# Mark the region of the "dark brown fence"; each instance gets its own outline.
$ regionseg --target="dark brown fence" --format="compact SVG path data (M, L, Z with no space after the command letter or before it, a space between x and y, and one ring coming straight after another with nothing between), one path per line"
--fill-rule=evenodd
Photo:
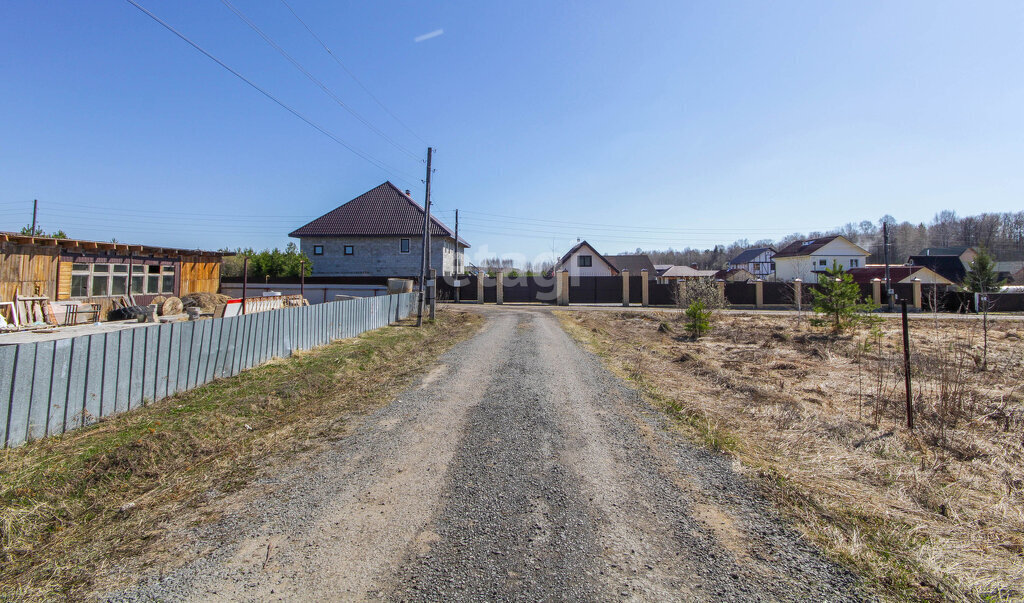
M569 279L569 300L571 304L620 304L622 300L622 278L616 277L578 277ZM548 277L507 277L503 278L503 298L506 303L555 303L555 279ZM922 288L922 309L930 312L935 305L940 312L975 312L974 294L946 291L944 286L924 284ZM763 305L771 307L795 305L793 283L762 282ZM730 305L752 307L756 305L756 284L752 283L724 283L726 299ZM675 284L660 284L653 280L648 281L649 302L650 306L671 306L675 304ZM1024 294L1016 293L991 294L991 310L998 312L1024 312ZM478 290L476 275L459 279L460 302L476 302ZM438 300L443 301L454 301L454 277L438 278ZM631 276L629 284L630 304L642 304L643 277ZM494 277L484 277L484 303L496 302L496 281ZM895 283L893 287L896 301L903 299L913 301L913 285ZM809 307L813 300L813 291L821 288L818 284L804 283L802 287L802 306ZM874 289L870 283L860 284L861 299L871 303ZM883 283L881 287L881 305L887 305L888 297Z

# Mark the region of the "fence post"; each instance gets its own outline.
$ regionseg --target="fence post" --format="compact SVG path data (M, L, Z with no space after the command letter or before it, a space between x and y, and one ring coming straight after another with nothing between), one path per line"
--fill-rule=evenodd
M622 305L627 308L630 304L629 293L629 270L621 270L622 286Z
M793 280L794 292L797 310L798 312L802 310L802 279L797 278Z
M477 298L476 303L480 304L484 304L484 279L486 278L486 274L482 272L478 271L476 276L477 280Z
M503 271L499 270L500 271L496 271L496 303L499 305L503 304Z
M559 299L558 304L564 306L570 305L570 293L569 272L564 269L557 274L561 284L562 297Z
M436 286L437 278L436 269L431 269L429 278L430 278L428 290L429 302L429 319L434 320L436 316Z
M909 329L907 311L907 300L901 300L902 322L902 329L904 353L904 361L906 401L907 426L909 430L914 430L914 421L912 399L911 370L911 364L909 346Z
M881 306L881 279L876 277L871 280L872 288L872 297L874 305Z
M562 286L561 271L557 272L553 270L552 273L554 280L555 304L558 305L562 305Z
M718 291L721 299L726 299L725 287L726 283L724 279L718 279L717 282ZM684 281L680 280L679 282L681 283Z
M912 282L913 286L913 304L918 310L922 310L922 283L920 278L914 278Z
M763 280L758 278L755 282L755 307L759 309L763 307Z
M646 269L642 269L640 273L642 278L641 284L642 290L642 307L649 307L649 271Z

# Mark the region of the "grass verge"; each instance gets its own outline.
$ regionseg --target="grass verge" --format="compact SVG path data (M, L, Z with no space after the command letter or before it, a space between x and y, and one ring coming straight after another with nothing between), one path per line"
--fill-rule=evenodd
M443 309L435 320L418 329L402 323L265 365L67 434L0 451L0 600L83 598L114 563L145 555L187 509L247 485L262 467L346 434L348 416L388 403L451 346L471 335L483 320L478 315Z
M887 319L872 329L837 338L808 327L806 318L769 315L720 315L710 336L694 341L682 335L677 316L659 312L563 312L557 314L566 332L603 358L612 371L636 384L638 392L672 418L693 439L734 456L809 540L864 578L866 587L888 600L1024 600L1024 479L1020 478L1024 446L1024 405L1020 383L1024 382L1024 348L1020 344L1021 321L1002 321L989 336L989 370L983 370L975 322L940 319L912 321L912 369L917 425L914 431L906 430L899 320Z

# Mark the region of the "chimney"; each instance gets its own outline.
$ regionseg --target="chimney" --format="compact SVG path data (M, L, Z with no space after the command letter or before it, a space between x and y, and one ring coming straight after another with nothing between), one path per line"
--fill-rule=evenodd
M697 263L691 263L690 266L691 268L696 270L699 269Z

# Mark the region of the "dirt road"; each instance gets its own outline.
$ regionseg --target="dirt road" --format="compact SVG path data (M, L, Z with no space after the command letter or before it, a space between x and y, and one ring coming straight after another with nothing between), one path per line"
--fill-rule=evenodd
M185 599L198 600L542 600L857 600L856 578L817 554L777 517L753 485L733 472L730 460L687 442L561 330L551 313L520 308L476 308L489 318L479 334L448 352L440 366L394 402L365 418L355 432L313 458L286 468L223 501L224 519L204 528L178 531L182 553L198 556L183 566L145 576L137 588L110 597L117 600Z

